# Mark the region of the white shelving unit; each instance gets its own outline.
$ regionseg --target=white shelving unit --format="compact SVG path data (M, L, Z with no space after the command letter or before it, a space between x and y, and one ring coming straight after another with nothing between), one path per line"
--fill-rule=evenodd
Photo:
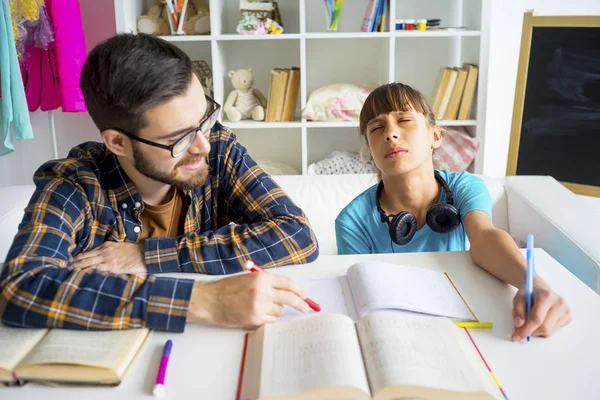
M487 81L487 49L489 0L391 0L386 32L365 33L359 30L368 0L345 1L337 33L327 31L323 0L278 0L286 34L279 35L238 35L234 30L240 18L239 0L210 0L211 35L197 36L162 36L180 47L194 60L205 60L212 66L215 98L221 105L232 88L227 71L251 67L255 75L255 86L267 97L271 70L276 67L301 67L301 81L295 121L274 123L245 120L236 123L226 121L223 114L223 123L233 129L241 142L255 159L273 159L287 163L305 175L309 165L327 156L334 150L358 151L360 146L357 129L359 122L314 122L301 119L301 113L311 92L324 85L334 83L384 83L398 81L411 85L430 99L439 68L449 66L461 66L464 62L479 64L478 90L472 113L472 119L465 121L437 121L444 126L469 126L480 142L484 140L485 105ZM153 0L114 0L117 32L136 32L136 17L147 11L152 4ZM389 31L389 21L411 18L440 18L445 26L468 26L468 31L393 31ZM479 153L470 170L480 174L483 164Z

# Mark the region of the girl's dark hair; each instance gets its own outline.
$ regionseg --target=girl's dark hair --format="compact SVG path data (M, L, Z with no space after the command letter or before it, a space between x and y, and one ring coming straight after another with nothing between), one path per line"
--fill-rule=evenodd
M413 110L424 115L426 120L430 126L436 125L436 120L432 110L425 97L421 92L405 84L395 82L382 85L373 90L366 99L361 111L359 119L359 134L363 143L360 152L361 159L364 161L364 154L368 149L367 123L381 114L387 114L398 111L408 111ZM376 171L379 179L381 179L381 173L374 164L373 167ZM442 127L441 132L442 136L446 133Z
M359 132L360 136L366 139L366 128L369 121L381 114L386 114L396 111L408 111L413 110L424 115L428 123L432 126L436 124L435 117L430 106L422 93L405 84L395 82L380 86L371 92L365 101L360 114L359 123Z

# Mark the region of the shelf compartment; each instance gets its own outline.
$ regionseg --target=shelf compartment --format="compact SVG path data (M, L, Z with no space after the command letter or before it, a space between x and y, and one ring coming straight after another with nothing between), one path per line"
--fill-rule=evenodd
M234 132L240 142L248 151L248 152L255 161L259 161L267 159L285 163L293 167L301 174L302 172L302 153L301 149L302 143L302 136L301 129L297 128L284 128L276 130L271 129L258 131L254 129L236 129ZM228 123L222 122L226 125Z

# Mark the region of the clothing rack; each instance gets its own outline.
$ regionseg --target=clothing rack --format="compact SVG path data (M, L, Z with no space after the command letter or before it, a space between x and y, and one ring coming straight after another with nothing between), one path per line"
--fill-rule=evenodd
M48 113L48 119L50 132L52 137L53 147L54 159L58 159L58 156L57 141L55 123L54 114L54 110L49 110Z

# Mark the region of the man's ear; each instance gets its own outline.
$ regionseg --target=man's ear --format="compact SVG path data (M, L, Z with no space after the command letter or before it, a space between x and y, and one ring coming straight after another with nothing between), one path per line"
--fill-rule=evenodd
M107 148L116 155L129 158L133 157L132 145L131 140L121 133L115 130L109 129L102 132L103 141Z
M437 124L432 127L433 132L433 136L432 149L436 149L440 147L442 142L443 135L443 131L441 127Z

